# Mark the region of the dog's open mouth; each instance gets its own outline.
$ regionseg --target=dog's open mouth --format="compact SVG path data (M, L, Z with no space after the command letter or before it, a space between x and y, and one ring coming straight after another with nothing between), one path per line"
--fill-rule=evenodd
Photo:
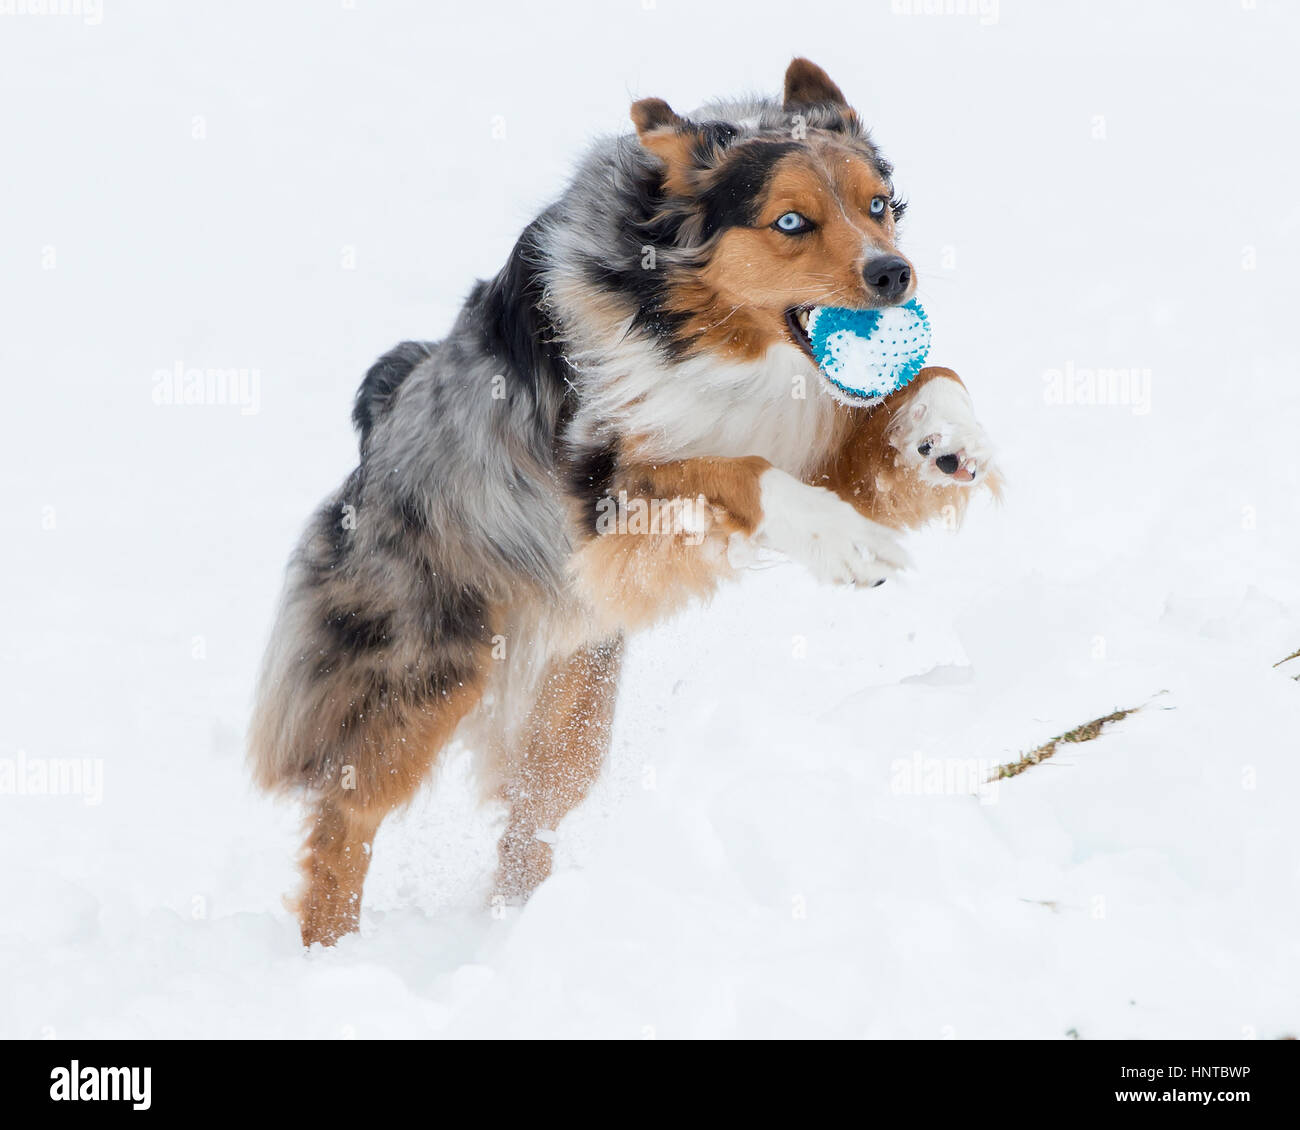
M786 311L785 316L788 330L794 342L812 359L816 360L808 330L809 319L816 307L812 305L805 305L792 308Z

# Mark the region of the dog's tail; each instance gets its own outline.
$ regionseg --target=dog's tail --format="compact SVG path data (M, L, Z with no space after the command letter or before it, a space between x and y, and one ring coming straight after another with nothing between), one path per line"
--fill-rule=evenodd
M435 354L436 342L405 341L390 350L372 365L366 374L356 394L352 414L352 420L359 433L362 452L367 449L371 431L375 423L387 414L401 385L417 366Z
M395 528L359 547L348 528L355 498L356 476L315 515L292 561L260 677L249 730L249 759L256 782L267 791L331 795L352 805L389 807L410 794L443 744L481 692L493 635L494 606L486 589L470 580L465 567L455 581L448 557L438 562L418 552Z

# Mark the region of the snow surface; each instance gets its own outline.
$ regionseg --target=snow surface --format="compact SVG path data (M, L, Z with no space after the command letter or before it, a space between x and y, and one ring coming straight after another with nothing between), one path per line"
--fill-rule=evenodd
M973 4L700 4L694 0L438 5L373 0L190 5L105 0L102 17L0 15L0 302L6 401L1 761L89 758L102 772L102 803L83 796L0 795L0 1036L467 1036L1276 1037L1300 1028L1296 970L1300 685L1271 665L1300 646L1297 291L1296 8L1276 2ZM379 834L361 935L308 955L279 899L293 885L298 815L252 792L241 759L252 684L286 556L307 513L354 463L348 401L368 362L398 339L442 334L473 278L495 272L520 227L556 192L588 136L622 128L632 98L659 94L683 110L711 96L774 88L793 53L822 62L874 125L912 205L904 231L935 331L934 359L964 374L1011 482L1005 507L976 507L964 530L911 537L916 572L875 592L822 590L788 565L755 574L701 611L634 641L610 765L591 799L560 826L556 874L521 912L486 909L500 812L471 805L466 755L450 755L432 789ZM1145 703L1143 711L978 796L963 763L996 765L1104 712ZM246 406L155 404L176 366L257 370ZM1093 369L1133 369L1106 403L1080 403L1071 391Z

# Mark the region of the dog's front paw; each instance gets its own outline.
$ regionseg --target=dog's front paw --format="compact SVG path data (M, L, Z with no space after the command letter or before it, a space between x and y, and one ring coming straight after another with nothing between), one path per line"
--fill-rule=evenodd
M892 530L868 519L834 493L823 488L810 486L774 467L764 472L760 479L760 503L764 514L752 537L759 545L777 551L807 567L818 579L826 582L876 586L910 563Z
M993 447L975 417L970 396L960 381L947 377L935 377L924 384L897 410L886 431L886 440L897 450L901 462L914 470L923 481L938 486L968 484L991 477L993 470Z

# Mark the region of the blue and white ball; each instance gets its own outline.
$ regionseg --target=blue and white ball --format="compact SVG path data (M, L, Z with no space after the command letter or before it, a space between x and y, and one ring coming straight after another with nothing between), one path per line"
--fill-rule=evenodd
M919 302L914 299L900 306L861 310L832 307L816 307L809 312L806 327L813 354L834 395L844 403L856 406L878 401L907 385L922 369L930 349L931 333L929 321Z

